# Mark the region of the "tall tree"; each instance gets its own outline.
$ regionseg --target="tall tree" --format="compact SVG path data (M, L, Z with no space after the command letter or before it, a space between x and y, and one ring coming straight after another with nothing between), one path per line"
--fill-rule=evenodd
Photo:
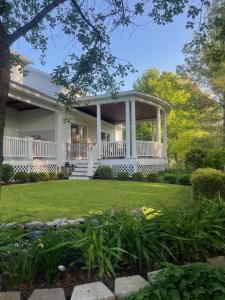
M178 72L190 77L211 89L214 99L217 104L217 108L221 115L221 125L222 130L221 139L222 144L225 148L225 2L222 0L213 0L212 4L205 17L205 26L195 33L192 41L186 44L183 50L186 56L186 65L178 67Z
M160 97L170 103L172 109L168 118L168 137L169 153L177 161L182 159L185 153L193 144L201 142L205 144L206 142L209 143L209 139L216 131L211 131L212 126L216 126L218 117L214 107L214 103L207 93L201 91L198 85L176 74L169 72L160 73L157 69L150 68L134 85L135 89L146 93ZM144 137L148 137L149 126L146 124L138 125L137 131L139 136Z
M41 50L42 54L41 59L44 59L44 54L48 46L48 36L49 30L60 29L65 36L70 40L75 41L80 45L75 48L81 50L71 54L66 62L56 68L54 72L54 80L68 88L68 93L65 95L59 95L60 100L67 106L73 101L78 91L88 92L107 91L115 92L118 87L117 78L125 76L132 68L130 64L122 65L110 52L110 36L112 31L121 26L128 26L134 23L134 18L139 15L148 14L157 24L165 24L173 21L173 17L184 12L188 7L188 17L192 19L198 17L203 7L208 5L208 1L202 0L196 2L196 6L193 5L193 1L181 0L177 1L165 0L155 0L149 1L137 0L132 2L123 0L103 0L99 1L79 0L0 0L0 177L1 175L3 156L3 141L6 107L8 96L10 77L10 69L11 65L20 63L18 57L10 54L10 48L15 42L23 37L33 48Z

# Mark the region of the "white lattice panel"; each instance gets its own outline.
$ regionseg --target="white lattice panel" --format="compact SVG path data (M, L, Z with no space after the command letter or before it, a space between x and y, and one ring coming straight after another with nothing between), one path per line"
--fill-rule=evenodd
M150 173L155 173L159 172L164 171L164 165L138 165L137 167L137 171L141 173L145 176L149 174Z
M27 173L31 172L35 172L39 173L44 172L50 172L57 173L57 165L55 164L41 165L37 164L39 165L16 165L12 167L14 167L14 171L15 173L20 172L27 172Z
M134 166L132 165L116 165L112 166L112 168L113 176L116 177L118 173L122 172L126 172L130 175L128 176L132 176L132 175L134 171Z

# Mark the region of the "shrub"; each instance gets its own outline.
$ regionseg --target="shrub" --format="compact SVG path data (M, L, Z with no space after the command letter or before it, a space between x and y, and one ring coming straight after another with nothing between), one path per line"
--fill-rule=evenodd
M205 263L197 263L184 266L168 265L154 276L154 278L148 286L141 290L136 294L129 297L126 299L133 300L165 300L172 299L176 300L180 299L203 300L210 300L225 299L225 291L224 287L225 281L225 270Z
M165 174L163 177L163 181L167 182L165 183L175 184L177 180L176 177L176 175L172 174Z
M100 179L112 179L113 175L112 174L112 170L110 166L102 166L98 171L98 175Z
M193 187L194 197L197 198L203 196L210 199L213 199L219 196L224 200L225 200L225 174L221 171L209 168L205 168L203 169L198 169L192 174L191 178L191 182Z
M58 175L58 180L62 180L65 179L65 176L63 172L59 172Z
M217 169L224 170L225 162L225 150L223 149L213 149L215 150L208 151L206 158L204 160L204 167L208 167Z
M184 174L186 175L181 175L179 178L179 183L182 185L191 185L191 184L190 180L191 176L190 174Z
M36 182L40 181L40 174L35 172L30 172L32 173L29 173L30 182Z
M21 183L25 183L29 182L29 173L23 172L17 172L14 177L15 181Z
M118 172L117 175L117 179L122 181L126 181L129 180L129 173L127 172Z
M44 172L40 172L42 173L39 173L40 177L40 180L43 181L49 181L50 179L49 174Z
M155 173L149 173L146 178L147 181L152 182L158 182L159 180L159 174Z
M1 180L6 183L10 183L9 182L12 178L14 174L14 169L12 165L8 164L3 164L2 167L2 178L0 180Z
M134 172L132 175L132 180L137 181L143 181L144 178L142 173L138 172Z
M185 158L185 163L187 167L190 167L194 169L200 168L204 166L204 161L207 155L207 151L201 148L192 148L186 153Z
M58 175L57 174L53 172L49 172L48 175L49 175L49 179L52 180L57 180L58 179Z

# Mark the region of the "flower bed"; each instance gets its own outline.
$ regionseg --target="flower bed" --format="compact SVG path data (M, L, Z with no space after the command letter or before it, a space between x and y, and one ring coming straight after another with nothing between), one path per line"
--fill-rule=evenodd
M99 280L101 277L109 286L115 276L122 276L130 274L143 274L150 270L159 269L166 262L177 264L185 264L189 262L205 261L208 257L225 254L225 203L218 201L199 201L194 208L188 208L168 210L156 210L146 207L130 212L118 209L104 212L100 211L93 212L81 222L76 222L72 225L58 226L46 226L36 229L26 226L17 225L0 227L0 270L4 289L19 289L28 294L34 287L47 286L63 286L70 293L75 284Z

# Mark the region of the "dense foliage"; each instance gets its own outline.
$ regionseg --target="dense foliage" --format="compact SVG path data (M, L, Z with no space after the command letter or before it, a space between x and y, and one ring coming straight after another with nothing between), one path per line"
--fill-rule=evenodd
M225 299L225 270L208 264L195 263L190 265L182 266L168 265L157 274L154 276L154 280L150 284L135 295L128 297L129 300L190 300L220 300Z
M102 166L97 170L97 174L98 178L103 179L112 179L113 176L112 169L110 166Z
M224 200L225 200L225 173L221 171L209 168L205 168L201 169L202 168L198 169L193 173L191 177L191 181L195 198L202 197L200 196L205 197L210 199L214 199L220 197Z
M0 230L0 271L3 276L3 280L12 286L17 287L24 283L30 284L41 275L47 280L53 280L59 276L58 265L64 265L68 271L74 268L84 268L91 272L95 270L100 276L115 275L128 269L144 271L161 268L163 262L172 262L177 264L190 262L203 261L211 255L224 254L225 244L224 240L225 230L225 205L223 201L201 201L194 207L187 206L186 208L160 211L145 207L134 212L129 212L122 210L115 210L106 212L98 211L92 213L83 224L66 227L49 229L41 232L29 232L2 226Z
M133 86L136 90L160 97L161 98L170 103L172 109L168 117L168 136L169 156L177 162L183 160L187 151L194 146L196 147L211 148L217 144L218 138L218 121L220 117L216 109L216 103L212 100L210 95L202 91L198 85L189 79L179 75L169 72L163 72L161 73L156 69L151 68L143 74ZM137 124L137 139L150 141L152 133L152 128L150 122L142 122Z
M2 179L1 177L0 182L1 180L6 183L10 183L9 182L13 177L14 173L14 169L12 165L8 164L4 164L2 168Z

